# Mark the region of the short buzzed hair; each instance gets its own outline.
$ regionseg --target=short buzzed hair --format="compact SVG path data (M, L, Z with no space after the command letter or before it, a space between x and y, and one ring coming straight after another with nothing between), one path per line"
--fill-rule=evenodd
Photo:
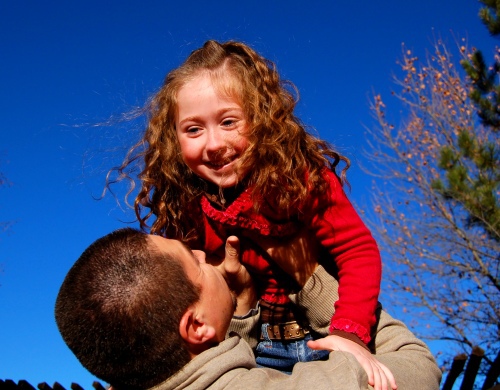
M187 308L199 300L200 290L188 278L181 263L176 259L158 250L148 238L147 234L131 228L119 229L99 239L87 248L68 273L61 287L56 301L55 314L57 325L65 342L80 361L91 373L118 389L144 389L155 385L167 379L190 361L188 350L179 333L179 323Z

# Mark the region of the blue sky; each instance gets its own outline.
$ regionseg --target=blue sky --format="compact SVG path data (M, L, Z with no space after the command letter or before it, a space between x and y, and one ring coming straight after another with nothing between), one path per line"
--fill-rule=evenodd
M362 1L274 1L233 2L103 1L19 1L0 4L0 168L11 183L0 189L0 221L14 221L8 232L0 234L0 379L27 380L33 384L58 381L67 388L73 381L89 389L94 378L82 368L60 338L53 317L55 297L67 271L85 248L95 239L130 222L134 227L132 212L121 209L110 195L99 201L93 199L102 191L106 171L118 162L136 134L137 122L104 127L95 125L143 103L161 84L166 73L207 40L242 40L276 63L283 77L292 80L300 90L299 116L354 161L349 176L352 187L351 198L361 207L365 206L371 179L356 166L363 160L360 151L365 144L364 127L373 124L368 105L373 92L389 96L403 43L422 57L436 36L442 37L452 45L455 37L468 37L470 44L489 50L494 44L476 15L480 6L476 0Z

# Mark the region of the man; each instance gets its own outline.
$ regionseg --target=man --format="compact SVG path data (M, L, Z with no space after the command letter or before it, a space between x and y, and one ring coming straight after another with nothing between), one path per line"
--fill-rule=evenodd
M237 293L235 298L220 272L205 261L204 253L190 250L178 241L149 235L130 229L121 229L98 240L85 251L69 272L60 290L56 304L56 321L66 343L88 370L118 390L127 389L269 389L369 389L367 375L354 356L348 353L331 352L329 360L296 364L291 375L264 368L256 368L252 350L248 343L237 335L226 336L236 304L235 318L231 326L248 339L259 323L255 295L249 275L238 261L235 238L228 239L226 258L222 268ZM393 372L399 389L438 389L441 374L426 346L416 338L399 322L382 312L374 340L374 350L378 359ZM331 278L320 266L295 298L297 304L307 310L313 328L318 330L329 321L336 286L332 287Z

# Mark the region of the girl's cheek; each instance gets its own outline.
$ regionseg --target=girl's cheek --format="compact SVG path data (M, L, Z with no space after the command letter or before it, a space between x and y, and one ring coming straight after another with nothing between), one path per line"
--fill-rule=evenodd
M244 151L249 147L250 143L247 135L241 135L240 137L239 146L242 151Z

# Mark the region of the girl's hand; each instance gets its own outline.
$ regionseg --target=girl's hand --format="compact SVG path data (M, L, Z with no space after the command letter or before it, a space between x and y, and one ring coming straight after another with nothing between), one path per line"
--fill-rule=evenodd
M319 350L342 351L352 353L368 375L368 383L376 390L384 390L397 389L397 387L393 374L385 365L380 362L365 348L353 341L334 335L329 335L324 338L316 340L311 340L306 344L312 349Z

